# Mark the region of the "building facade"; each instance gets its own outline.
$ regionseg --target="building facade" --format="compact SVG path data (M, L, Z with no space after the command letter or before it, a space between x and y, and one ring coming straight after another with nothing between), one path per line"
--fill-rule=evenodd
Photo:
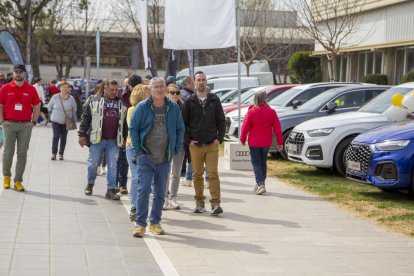
M346 39L340 49L337 59L337 76L340 81L361 81L364 76L368 74L383 74L387 75L389 84L399 84L406 73L414 70L414 1L410 0L366 0L364 1L357 1L359 6L356 24L353 31ZM323 72L323 80L328 82L327 60L324 54L325 51L321 45L316 42L314 54L321 57ZM314 4L317 8L318 0Z

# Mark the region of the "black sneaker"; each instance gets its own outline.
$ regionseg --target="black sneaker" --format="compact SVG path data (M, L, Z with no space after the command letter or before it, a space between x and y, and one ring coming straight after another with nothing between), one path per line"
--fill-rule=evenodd
M131 208L130 214L129 216L130 220L134 222L135 220L136 222L136 210L135 208Z
M89 195L88 196L92 195L93 191L93 189L94 185L92 184L88 184L85 189L85 195Z
M108 189L105 195L105 198L111 200L120 200L120 196L116 194L115 189Z
M204 206L200 205L196 205L196 208L194 209L194 213L204 213L206 211Z
M211 215L216 216L217 216L222 213L223 213L223 209L219 206L212 206Z

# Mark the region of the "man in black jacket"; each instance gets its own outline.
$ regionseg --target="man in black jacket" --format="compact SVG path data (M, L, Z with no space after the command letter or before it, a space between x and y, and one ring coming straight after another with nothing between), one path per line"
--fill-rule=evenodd
M221 201L220 196L220 183L218 172L219 144L223 142L225 131L225 118L222 106L218 97L213 94L208 93L206 75L200 71L195 73L195 79L196 93L188 97L183 106L182 111L184 121L186 129L185 136L185 140L188 145L193 165L193 179L195 191L196 208L194 210L195 213L201 213L205 212L205 206L204 202L205 198L203 194L204 188L203 178L204 164L206 165L206 169L209 177L209 186L211 198L210 202L212 207L211 214L215 216L224 212L220 206Z

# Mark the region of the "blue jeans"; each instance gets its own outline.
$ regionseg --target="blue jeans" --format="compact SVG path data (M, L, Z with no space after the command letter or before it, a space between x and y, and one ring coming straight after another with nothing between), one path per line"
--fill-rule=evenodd
M127 185L128 175L128 168L129 170L128 163L126 153L126 149L120 148L119 149L119 155L117 163L117 175L116 182L117 186L125 186Z
M126 150L126 155L130 170L131 170L131 178L130 197L131 209L136 209L136 205L138 186L138 172L137 159L136 154L132 147L133 146L128 146ZM135 164L133 163L133 159L135 156Z
M105 149L107 164L107 189L115 189L116 187L117 162L118 158L119 150L116 139L102 139L100 143L95 144L91 144L89 149L88 168L88 174L87 178L88 180L88 184L94 184L96 177L97 173L97 169L101 160L102 153Z
M187 163L187 167L186 172L185 179L189 181L192 181L193 177L193 167L192 163ZM206 169L205 167L204 173L204 177L206 182L210 181L209 180L208 174Z
M256 180L257 185L264 185L265 183L266 178L267 174L267 157L269 149L270 148L255 147L251 147L249 146L251 161Z
M59 139L60 141L59 155L63 155L65 149L68 131L66 129L66 124L60 124L52 121L53 138L52 141L52 154L56 155L58 153L58 149Z
M138 171L138 186L136 206L137 212L136 224L139 226L147 226L147 221L149 205L149 197L151 190L152 179L153 181L153 199L151 212L149 220L151 224L158 224L161 220L162 210L165 200L166 187L168 174L169 173L170 165L168 161L156 164L151 161L146 155L138 157L137 161Z

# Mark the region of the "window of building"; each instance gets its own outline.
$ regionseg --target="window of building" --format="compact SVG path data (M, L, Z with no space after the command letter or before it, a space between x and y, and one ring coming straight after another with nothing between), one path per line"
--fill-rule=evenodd
M358 81L362 81L363 78L365 74L365 52L358 54L358 74L357 72L358 77Z
M395 63L396 61L395 68L395 78L394 82L398 85L401 81L403 77L405 70L404 65L405 67L405 49L398 49L396 52L396 56Z
M406 54L406 61L407 63L405 72L407 72L414 71L414 47L411 47L406 49L407 53Z
M381 52L375 52L374 57L374 69L373 73L376 74L382 74L382 69L383 65L382 62L383 58L383 53Z

